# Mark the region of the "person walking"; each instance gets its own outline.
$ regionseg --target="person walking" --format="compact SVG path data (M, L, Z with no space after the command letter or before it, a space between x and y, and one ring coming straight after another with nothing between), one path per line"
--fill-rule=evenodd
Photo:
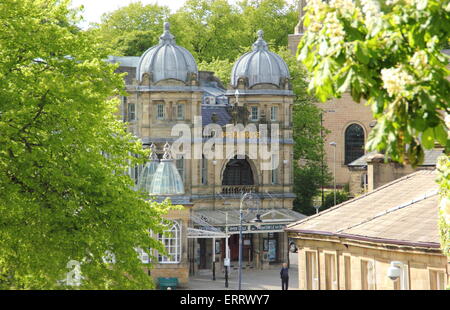
M282 285L282 290L288 290L289 274L289 269L287 265L287 263L283 263L282 268L280 272L280 274Z

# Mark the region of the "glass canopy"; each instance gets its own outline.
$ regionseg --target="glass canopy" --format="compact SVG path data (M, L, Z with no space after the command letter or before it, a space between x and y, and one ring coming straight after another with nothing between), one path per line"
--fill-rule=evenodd
M142 191L146 193L150 193L150 189L153 178L159 164L159 160L157 155L155 151L156 146L153 143L150 147L151 151L150 155L149 160L143 169L138 181L137 188L138 191Z
M184 185L181 177L178 171L170 154L170 147L168 143L164 147L164 155L153 176L149 192L150 195L162 196L177 195L182 195L185 193L184 189Z

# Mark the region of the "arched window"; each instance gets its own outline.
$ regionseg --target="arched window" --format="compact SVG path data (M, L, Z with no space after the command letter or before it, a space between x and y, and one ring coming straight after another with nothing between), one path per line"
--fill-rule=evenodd
M235 158L230 160L227 165L224 172L223 178L222 185L254 185L253 173L251 169L250 165L246 159L237 159L237 155Z
M177 221L173 221L173 226L163 234L158 234L158 240L163 243L166 249L168 256L164 256L158 253L158 263L181 263L181 229L180 225Z
M364 131L360 125L356 124L352 124L348 126L345 132L345 164L348 164L359 158L364 155L364 144L365 140Z

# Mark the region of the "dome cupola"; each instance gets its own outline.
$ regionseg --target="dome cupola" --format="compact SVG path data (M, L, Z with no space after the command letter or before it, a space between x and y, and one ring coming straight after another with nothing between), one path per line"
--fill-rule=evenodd
M160 39L159 44L148 49L141 57L137 69L137 80L142 81L145 74L149 75L150 82L156 83L163 80L170 79L175 79L187 83L192 79L196 80L198 75L198 69L194 58L190 52L181 46L176 45L175 38L170 32L170 25L167 21L164 25L164 32Z
M280 56L274 53L269 51L267 42L263 38L264 31L260 30L258 32L258 39L253 45L252 51L249 52L243 55L234 65L231 76L231 85L235 88L237 87L240 79L244 79L246 82L249 88L259 84L271 84L276 86L282 88L290 77L288 66Z

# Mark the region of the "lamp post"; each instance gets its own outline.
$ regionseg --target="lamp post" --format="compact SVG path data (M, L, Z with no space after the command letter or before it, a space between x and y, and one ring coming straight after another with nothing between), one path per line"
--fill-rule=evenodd
M251 193L246 192L242 197L240 203L240 207L239 212L240 216L239 243L239 275L238 286L238 290L241 290L242 276L242 256L243 248L242 250L243 240L242 228L243 216L243 211L242 209L244 201L246 198L251 197Z
M337 143L335 142L331 142L330 144L334 149L334 181L334 205L336 205L336 149Z
M320 206L316 204L317 205L312 206L316 209L316 214L320 213L319 212Z
M229 285L228 282L228 271L230 264L229 252L228 243L228 212L225 212L226 218L225 232L226 236L225 241L225 259L224 263L225 271L225 286L227 289Z
M212 256L212 265L213 281L217 280L216 279L215 272L215 259L216 261L215 254L215 238L211 239L213 240L212 251L213 251ZM214 167L214 171L213 190L213 210L215 210L215 194L216 196L215 189L215 182L216 184L215 175L216 177L215 169L217 162L216 160L213 160L212 163Z

